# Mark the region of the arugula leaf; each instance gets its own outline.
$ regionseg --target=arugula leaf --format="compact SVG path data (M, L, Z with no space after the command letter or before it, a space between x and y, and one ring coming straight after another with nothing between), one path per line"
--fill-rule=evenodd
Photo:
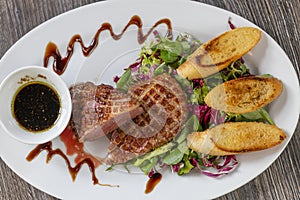
M189 159L189 155L185 155L183 159L184 163L184 166L180 168L179 172L178 170L178 175L181 175L188 174L194 167L191 163Z
M261 108L256 111L259 112L263 119L265 119L269 124L274 125L275 125L275 123L272 119L268 112L263 108Z
M154 76L155 76L165 73L165 68L168 67L164 64L166 63L163 63L160 65L154 70L153 75Z
M179 59L179 57L182 53L183 51L183 47L180 42L176 41L164 40L162 40L163 42L157 45L157 49L160 50L160 58L166 63L172 63Z
M195 131L197 131L202 128L201 127L198 118L194 115L192 115L187 121L185 125L185 127L181 132L179 136L176 140L178 146L171 150L169 154L162 159L163 163L170 165L174 165L179 163L183 158L185 154L189 154L189 150L187 146L186 139L187 135Z
M193 104L202 104L206 103L204 101L205 96L207 95L210 90L206 83L205 81L202 87L198 87L194 88L193 93L190 97L190 102Z
M188 146L187 145L187 141L183 141L185 142L180 143L177 148L178 150L179 148L180 152L185 153L183 154L187 154L189 150Z
M226 118L227 117L226 121L233 121L237 122L244 121L257 121L266 122L272 125L275 125L274 121L272 119L269 114L264 108L261 108L256 110L255 111L242 114L238 114L228 113L227 114Z
M200 126L199 120L196 115L192 115L186 122L185 126L176 140L176 142L180 144L181 143L186 140L188 134L189 134L196 131L200 131L201 128L202 130L201 124Z
M232 63L229 67L222 71L221 70L221 75L223 79L224 82L227 81L234 79L236 79L243 76L248 75L249 75L249 70L245 64L243 64L241 60L237 60L237 61Z
M145 160L140 166L141 171L142 171L146 174L148 174L151 169L152 169L157 165L158 161L158 157L154 157L148 160Z
M175 62L178 58L178 55L173 53L166 50L161 50L160 56L163 61L167 63L171 63Z
M117 89L119 89L125 92L127 92L130 86L131 85L135 82L134 81L131 74L131 70L132 69L128 68L118 81L116 84Z
M137 158L133 163L134 166L140 166L145 160L149 160L154 157L157 156L161 155L171 150L175 144L174 142L170 142L166 144L142 156Z
M179 163L182 159L184 155L184 153L182 153L178 148L174 148L176 149L171 150L169 154L162 159L163 163L170 165L174 165Z

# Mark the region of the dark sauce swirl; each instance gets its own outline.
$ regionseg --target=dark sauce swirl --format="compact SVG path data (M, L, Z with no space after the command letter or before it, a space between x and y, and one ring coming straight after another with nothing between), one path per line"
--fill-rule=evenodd
M44 67L48 66L49 59L52 57L54 61L52 65L53 69L56 73L60 75L64 73L71 58L74 50L74 45L77 41L81 46L82 52L84 56L88 57L98 45L99 37L102 31L108 30L111 36L115 40L119 40L126 31L130 26L134 25L138 27L137 34L138 32L137 39L140 45L142 44L156 27L162 24L166 24L168 29L167 36L172 38L172 27L170 19L164 18L159 20L150 28L148 32L144 34L142 29L143 25L141 18L135 14L129 21L125 26L121 32L121 33L117 34L114 32L112 27L110 23L103 23L94 36L92 41L90 45L86 47L83 42L82 37L78 34L74 35L69 42L67 49L66 56L62 57L57 47L53 42L49 42L46 49L44 56Z
M88 165L90 171L91 171L93 183L94 185L107 186L113 187L112 185L108 184L101 184L95 174L95 167L94 163L91 159L87 158L78 163L73 167L72 167L70 162L67 156L59 149L52 149L52 141L37 145L27 156L26 159L27 161L31 161L40 154L44 150L48 152L46 160L47 163L51 160L54 155L58 155L62 157L65 161L73 181L76 179L77 175L81 168L84 164Z

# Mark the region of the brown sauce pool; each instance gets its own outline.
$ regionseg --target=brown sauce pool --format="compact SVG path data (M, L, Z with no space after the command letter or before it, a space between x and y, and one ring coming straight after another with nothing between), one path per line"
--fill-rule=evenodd
M76 164L80 163L83 160L88 158L89 159L93 162L94 166L97 167L101 165L102 163L100 158L97 158L90 154L84 151L84 144L78 141L77 136L76 138L76 133L72 130L71 126L69 126L62 132L64 133L60 134L60 139L64 144L66 148L66 154L70 156L76 155L75 156L74 160Z

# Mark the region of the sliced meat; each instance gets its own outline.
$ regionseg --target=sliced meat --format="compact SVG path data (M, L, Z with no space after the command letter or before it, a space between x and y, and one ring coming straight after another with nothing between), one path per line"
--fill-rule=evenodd
M173 139L181 130L187 118L187 103L185 95L177 81L169 75L163 74L143 82L136 84L129 89L128 93L142 105L147 112L140 115L131 121L126 123L112 133L108 155L105 161L108 164L123 163L137 156L144 154L165 144Z
M75 129L80 141L94 140L113 131L127 121L139 115L144 112L143 108L139 106L138 102L130 97L130 95L125 94L109 85L102 84L97 86L90 82L76 84L70 88L71 98L72 98L73 110L71 122L72 128Z

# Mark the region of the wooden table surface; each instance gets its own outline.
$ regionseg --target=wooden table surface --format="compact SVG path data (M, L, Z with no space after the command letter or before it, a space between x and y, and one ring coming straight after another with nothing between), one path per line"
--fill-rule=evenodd
M296 70L299 79L300 55L300 5L299 0L217 0L198 0L202 2L209 4L231 11L249 20L257 25L267 32L270 36L274 38L287 54ZM300 199L300 155L299 151L300 143L300 126L298 120L298 125L293 137L285 150L275 162L263 173L245 185L234 191L219 198L221 200L229 199L258 200L272 199L285 200ZM57 1L51 0L0 0L0 57L20 38L26 33L43 22L57 15L72 9L94 2L94 0L61 0ZM52 200L56 198L42 192L27 183L17 176L1 159L0 164L0 200L19 200L24 199L28 200L35 199Z

